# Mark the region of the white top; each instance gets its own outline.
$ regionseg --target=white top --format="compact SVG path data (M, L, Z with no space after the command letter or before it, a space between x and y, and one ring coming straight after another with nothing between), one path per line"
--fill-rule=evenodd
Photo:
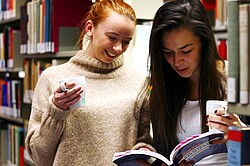
M191 136L195 134L200 134L201 132L201 116L200 111L199 102L198 100L196 101L187 101L187 102L183 108L182 110L182 114L179 117L179 122L181 119L181 125L178 126L177 137L179 142L183 141L186 138ZM227 155L226 153L222 153L220 154L212 155L205 158L204 158L195 164L195 166L205 166L209 165L218 166L227 166Z
M181 125L178 126L177 137L179 142L183 141L186 138L192 136L192 135L201 133L201 117L200 112L199 101L198 100L196 101L187 101L187 102L183 108L182 110L182 114L179 117L179 122L181 118Z

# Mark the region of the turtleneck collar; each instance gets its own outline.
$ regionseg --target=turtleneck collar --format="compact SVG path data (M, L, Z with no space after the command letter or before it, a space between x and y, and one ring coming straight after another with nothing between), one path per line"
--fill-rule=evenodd
M83 50L79 50L76 54L76 55L72 57L69 61L69 62L74 64L81 68L84 68L87 72L99 75L99 76L104 74L105 75L110 74L108 75L113 75L112 77L116 74L120 73L119 75L123 73L122 67L124 66L124 60L123 55L116 58L113 62L109 63L104 63L99 60L85 54L87 53Z

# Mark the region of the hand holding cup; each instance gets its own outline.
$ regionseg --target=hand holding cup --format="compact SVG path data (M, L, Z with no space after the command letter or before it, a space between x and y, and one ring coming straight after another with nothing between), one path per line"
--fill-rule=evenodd
M80 76L78 77L74 77L64 80L59 81L60 87L59 86L55 92L54 91L53 103L58 107L62 109L69 109L67 108L74 109L79 108L83 106L85 106L86 86L85 76Z

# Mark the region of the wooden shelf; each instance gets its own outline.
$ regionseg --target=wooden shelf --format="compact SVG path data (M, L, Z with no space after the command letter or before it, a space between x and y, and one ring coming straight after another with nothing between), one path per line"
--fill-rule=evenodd
M31 58L41 59L46 58L52 59L55 58L67 58L71 57L75 55L77 51L64 51L62 52L52 53L36 54L24 54L22 55L23 57L28 59Z
M0 23L0 31L3 31L6 26L9 26L14 28L19 29L20 25L20 18L10 18L12 19L1 20Z
M23 124L23 119L21 118L16 118L2 114L0 112L0 119L2 119L6 120L10 122L10 121L15 123L22 124Z
M18 70L20 69L0 69L0 79L8 79L19 80L24 78L25 77L25 73L22 69Z
M4 25L9 23L18 22L19 24L20 18L21 17L13 17L15 18L5 19L4 19L0 21L0 25L3 24L4 24Z

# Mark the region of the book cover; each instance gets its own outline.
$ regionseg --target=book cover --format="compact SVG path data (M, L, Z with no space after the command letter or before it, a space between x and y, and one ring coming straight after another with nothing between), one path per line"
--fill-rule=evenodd
M250 149L250 127L234 127L230 126L229 128L228 139L228 166L235 166L250 165L250 157L249 159Z
M214 132L208 132L201 134L194 135L185 139L176 146L171 153L168 159L162 155L158 153L150 151L140 150L130 150L128 151L115 153L113 157L113 162L120 166L129 166L136 165L136 160L139 159L145 159L145 160L150 162L150 164L155 164L155 162L159 164L159 166L164 163L168 165L179 165L183 160L190 161L194 161L195 164L204 158L215 154L223 153L227 153L227 148L226 143L220 144L213 144L211 143L212 141L220 139L224 137L223 133L216 131L212 131Z

